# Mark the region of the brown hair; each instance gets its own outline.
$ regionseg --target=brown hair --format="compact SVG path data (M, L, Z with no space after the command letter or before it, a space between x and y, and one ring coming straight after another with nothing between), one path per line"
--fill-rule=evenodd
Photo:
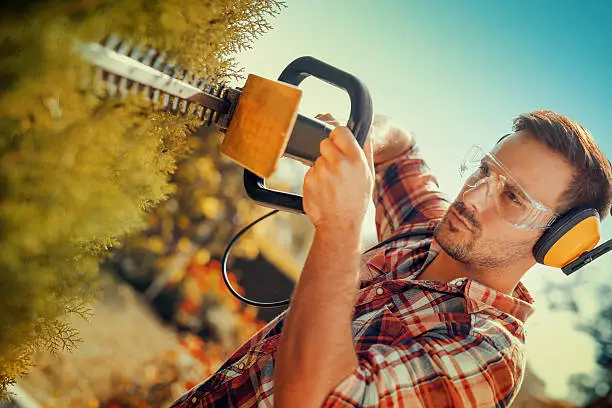
M521 115L513 120L513 130L517 132L523 130L527 130L537 139L555 151L563 155L574 167L573 178L559 200L557 211L562 214L573 207L586 206L597 209L602 220L611 211L612 201L612 167L609 161L597 145L587 129L578 123L569 119L561 114L546 110L540 110Z

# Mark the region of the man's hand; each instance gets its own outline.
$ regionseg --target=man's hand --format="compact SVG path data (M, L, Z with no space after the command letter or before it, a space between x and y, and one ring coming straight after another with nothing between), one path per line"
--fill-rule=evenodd
M414 136L394 123L393 119L386 115L374 114L373 121L365 143L371 143L373 154L373 160L375 164L381 163L395 158L408 151L414 144ZM316 118L329 124L336 127L341 126L340 124L330 113L317 115Z
M413 146L414 142L413 136L394 124L392 119L388 116L376 114L373 119L372 127L368 136L372 141L374 157L374 163L376 164L391 160L407 152Z
M304 211L314 225L316 229L320 230L341 232L347 230L360 231L372 192L374 181L372 143L367 139L362 150L349 128L339 125L331 115L317 115L316 118L336 126L328 138L323 140L320 144L321 155L307 172L304 180L303 195Z

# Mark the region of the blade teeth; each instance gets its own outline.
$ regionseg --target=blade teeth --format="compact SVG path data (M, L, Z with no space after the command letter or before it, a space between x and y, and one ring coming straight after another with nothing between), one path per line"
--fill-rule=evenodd
M141 92L143 92L143 98L148 101L149 100L151 99L151 89L150 87L145 85L144 87L143 85Z
M212 92L213 90L217 85L217 79L215 78L213 78L210 83L208 88L208 92Z
M129 92L128 87L128 81L127 79L122 77L119 82L118 88L119 94L123 97L127 96Z
M211 109L203 106L199 106L197 113L197 115L200 119L204 120L205 124L210 125L213 118L215 112ZM212 92L216 84L216 79L208 76L199 82L198 88L210 94L215 94Z
M103 45L106 47L114 50L121 42L121 37L116 34L110 34L105 40Z
M206 125L208 122L209 117L211 114L211 109L205 107L204 112L201 118L204 122Z
M167 55L165 52L160 52L162 53L158 54L154 61L152 62L151 67L159 70Z
M215 78L213 81L211 94L215 96L218 96L223 87L221 83ZM211 123L217 119L217 112L213 110L212 110L210 115L207 121L207 124L209 127Z
M104 70L100 67L96 67L95 69L94 80L94 84L96 87L105 85Z
M176 66L172 75L171 76L176 79L183 81L183 80L185 76L185 72L180 66Z
M194 114L200 119L202 119L205 110L203 106L197 104L194 110ZM194 86L201 90L203 90L205 84L207 80L207 77L203 78L197 78L197 82Z
M132 47L132 42L129 40L124 40L119 44L117 48L117 52L124 55L127 55ZM118 91L121 97L125 97L128 93L128 88L127 90L128 82L127 78L121 77L119 81L118 87Z
M213 116L214 116L216 112L211 109L208 109L209 113L208 117L205 123L206 123L207 126L210 126L213 120Z
M117 47L117 52L124 55L128 55L130 50L132 47L132 42L129 40L124 40L120 42Z
M160 70L160 66L162 65L165 60L167 54L165 52L161 52L155 59L152 63L151 67L157 70ZM161 94L162 94L160 90L156 89L153 91L153 95L152 97L153 101L157 104L159 102Z
M117 95L117 77L113 74L107 74L103 73L102 77L106 76L105 81L107 91L110 97ZM110 34L104 41L104 47L114 50L122 43L121 37L116 34Z
M131 93L134 95L137 95L140 90L140 84L137 82L133 82L132 85L131 89Z
M190 103L186 100L182 100L181 104L180 105L180 111L181 115L184 115L188 113Z
M117 84L115 83L116 77L115 75L110 74L108 77L107 82L108 86L107 87L109 96L114 97L112 96L116 96L117 92Z
M196 105L196 107L194 110L194 114L200 119L202 119L205 111L205 108L201 105Z
M188 101L184 100L185 99L180 99L179 102L177 109L179 114L182 115L183 115L187 112L188 104L189 104Z
M209 80L209 77L207 76L201 80L197 86L200 90L204 90L204 88L206 84Z
M189 103L188 108L188 110L187 114L190 115L197 115L199 107L199 105L195 103Z
M104 74L105 78L106 76L105 80L106 88L108 93L111 97L116 95L117 93L117 81L118 79L116 75L106 72Z
M171 75L174 69L175 63L170 61L170 62L165 63L161 71L162 72L166 74ZM171 100L171 96L167 94L163 94L162 99L162 108L167 110L170 104Z
M134 46L130 52L129 57L137 61L141 61L141 59L147 54L145 54L148 49L145 44L139 43ZM132 82L132 86L130 92L134 95L138 94L140 88L140 84L136 82Z
M188 102L186 107L187 115L198 115L198 111L200 106L196 103ZM191 79L190 84L191 85L197 88L199 83L200 83L201 79L198 75L193 74Z
M142 43L135 44L129 39L123 40L118 34L112 34L104 38L103 45L107 48L129 57L179 80L183 81L212 95L219 97L225 90L225 84L217 82L217 79L207 76L203 79L192 72L181 68L172 61L166 62L167 54L163 52L158 52L155 48L149 47ZM145 99L152 100L156 105L179 114L194 114L210 125L217 113L213 110L204 106L167 94L162 91L107 72L100 68L96 68L96 80L104 85L109 96L135 94L143 90Z
M226 82L222 81L219 85L216 92L215 96L219 97L220 98L225 98L226 92L227 94L227 89ZM215 112L214 116L214 120L215 124L218 121L219 117L219 113Z
M201 79L198 75L194 75L190 83L193 87L199 88L198 84L200 83Z
M171 75L172 77L177 79L182 80L185 76L186 71L179 66L175 66L173 74ZM171 111L180 113L180 104L181 106L183 100L182 99L178 97L174 97L170 109Z
M161 94L161 91L158 89L154 89L153 92L152 97L152 101L156 104L159 102Z
M186 100L183 100L180 105L180 112L183 116L184 115L188 112L189 108L190 102ZM193 72L189 70L185 71L184 81L190 84L193 82L194 76Z
M174 67L174 63L173 62L169 62L165 64L164 65L162 72L171 75L172 72ZM163 95L162 106L164 109L168 109L169 105L170 105L171 99L170 95L166 94Z
M162 104L161 104L163 109L167 109L169 105L170 101L170 95L166 94L163 94L162 100Z
M153 48L148 48L141 62L144 64L148 65L150 66L152 61L157 54L157 51Z
M162 69L162 72L168 75L173 76L173 74L175 67L175 63L171 61L166 63L165 63Z
M220 97L221 97L225 94L227 89L226 84L225 82L220 82L215 92L215 96Z
M155 57L158 53L156 49L152 48L148 48L144 47L142 53L143 55L141 61L142 63L150 66L151 62ZM144 98L148 101L151 97L151 89L149 86L137 84L133 89L134 93L137 93L141 88L144 92Z
M174 97L171 105L170 108L171 111L175 112L178 110L178 106L181 100L180 98Z
M131 51L129 55L129 57L135 60L140 61L140 60L145 54L145 50L147 50L147 48L145 44L139 43L134 46Z

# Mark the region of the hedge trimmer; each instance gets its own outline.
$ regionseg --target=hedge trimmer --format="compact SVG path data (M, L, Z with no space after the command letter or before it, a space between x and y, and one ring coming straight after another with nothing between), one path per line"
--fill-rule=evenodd
M333 128L321 121L304 116L297 112L302 92L297 86L309 76L314 76L334 86L344 89L350 96L351 110L347 125L352 131L358 142L362 147L372 122L372 102L367 88L354 76L312 57L300 57L287 66L276 81L249 74L243 88L232 88L209 78L201 78L167 60L167 55L152 48L134 45L112 34L102 43L79 43L75 49L84 59L95 65L110 95L142 94L157 106L180 115L197 115L208 126L215 125L225 134L221 147L221 152L245 168L244 183L248 196L259 204L276 209L299 213L303 213L302 196L266 188L265 181L276 169L278 161L283 155L311 166L319 155L319 143L327 137Z

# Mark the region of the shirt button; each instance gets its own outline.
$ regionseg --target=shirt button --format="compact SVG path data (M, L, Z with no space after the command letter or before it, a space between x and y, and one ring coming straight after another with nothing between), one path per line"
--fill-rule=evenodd
M382 287L378 287L376 291L377 295L382 295L384 293L384 289Z
M194 396L191 400L191 402L195 404L197 402L197 398L195 397Z
M242 370L243 368L244 370L245 364L241 362L240 364L239 362L238 368Z

